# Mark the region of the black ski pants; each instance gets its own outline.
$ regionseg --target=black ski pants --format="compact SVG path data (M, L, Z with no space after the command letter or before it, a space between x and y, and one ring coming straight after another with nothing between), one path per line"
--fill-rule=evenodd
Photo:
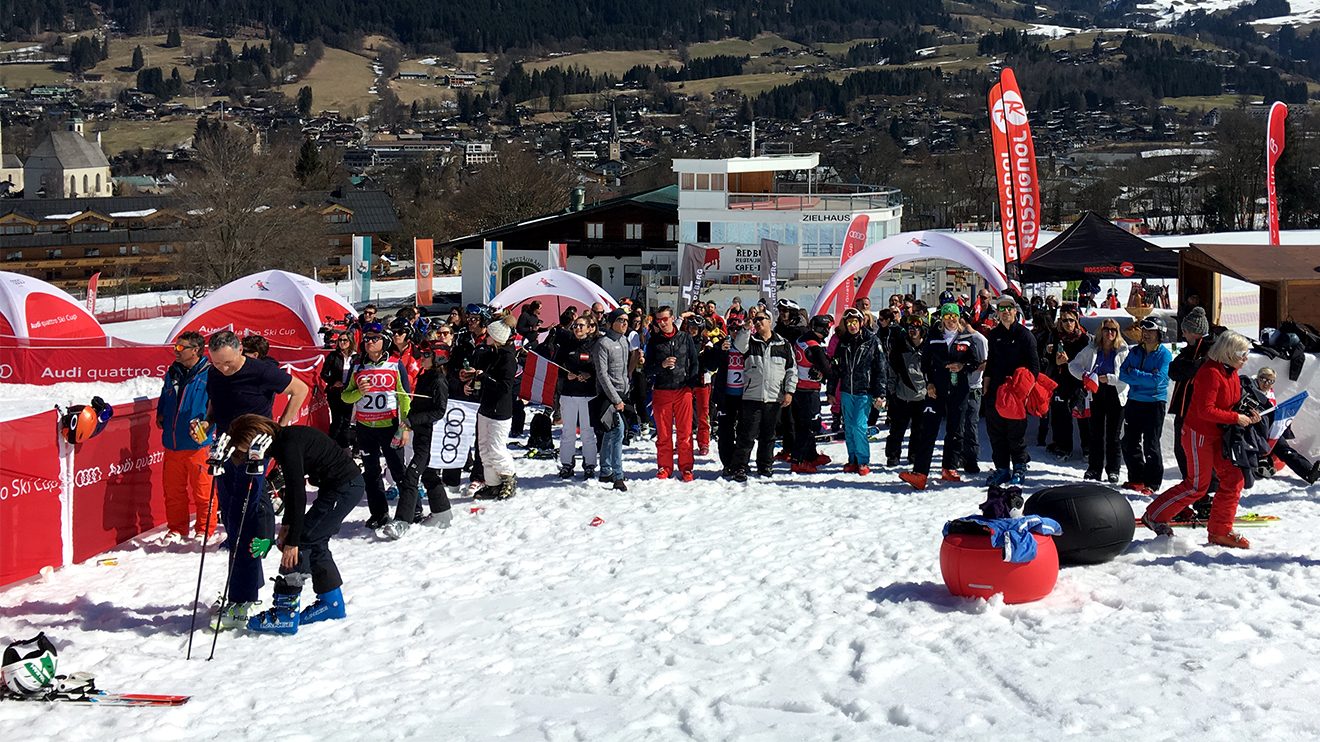
M1143 484L1157 492L1161 489L1164 467L1161 451L1162 430L1166 413L1166 403L1162 401L1129 401L1124 410L1124 432L1122 438L1123 457L1127 468L1129 481Z
M780 418L780 402L764 402L743 401L738 425L736 470L747 471L753 445L757 447L756 464L758 473L765 473L771 470L774 457L775 430Z

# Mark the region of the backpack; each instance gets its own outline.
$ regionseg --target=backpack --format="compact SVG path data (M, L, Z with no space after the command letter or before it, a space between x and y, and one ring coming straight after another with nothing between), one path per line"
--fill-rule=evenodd
M919 354L915 351L904 353L899 357L902 365L899 369L900 381L896 384L895 395L901 400L907 402L916 402L926 399L926 380L921 367L921 359Z

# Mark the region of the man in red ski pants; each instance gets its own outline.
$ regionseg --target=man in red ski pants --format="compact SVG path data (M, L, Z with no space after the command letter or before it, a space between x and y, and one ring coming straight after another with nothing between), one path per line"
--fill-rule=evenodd
M657 466L657 479L667 479L674 475L674 435L677 434L678 458L678 472L683 482L692 481L694 463L692 446L693 424L693 391L699 372L698 353L696 345L690 335L677 329L672 308L665 306L655 312L655 326L648 339L645 355L644 373L652 379L653 388L652 407L656 424Z

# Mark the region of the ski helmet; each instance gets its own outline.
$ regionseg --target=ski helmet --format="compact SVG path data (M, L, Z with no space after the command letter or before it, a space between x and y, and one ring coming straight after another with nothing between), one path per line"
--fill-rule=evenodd
M11 644L4 650L0 674L7 689L18 696L31 696L39 694L42 689L52 685L55 679L57 670L57 650L43 632L31 639Z
M824 338L829 332L833 323L833 316L826 314L814 316L810 321L808 329Z

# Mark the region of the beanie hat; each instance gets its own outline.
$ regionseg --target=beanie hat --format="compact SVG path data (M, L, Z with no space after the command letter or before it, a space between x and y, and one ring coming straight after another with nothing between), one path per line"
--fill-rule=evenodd
M1204 310L1201 306L1196 306L1186 315L1182 322L1181 327L1183 332L1204 336L1209 334L1209 322Z
M949 315L960 316L963 310L956 303L950 302L946 302L940 307L940 316Z
M503 345L507 343L511 334L511 329L505 322L493 322L488 326L487 331L493 340L499 345Z

